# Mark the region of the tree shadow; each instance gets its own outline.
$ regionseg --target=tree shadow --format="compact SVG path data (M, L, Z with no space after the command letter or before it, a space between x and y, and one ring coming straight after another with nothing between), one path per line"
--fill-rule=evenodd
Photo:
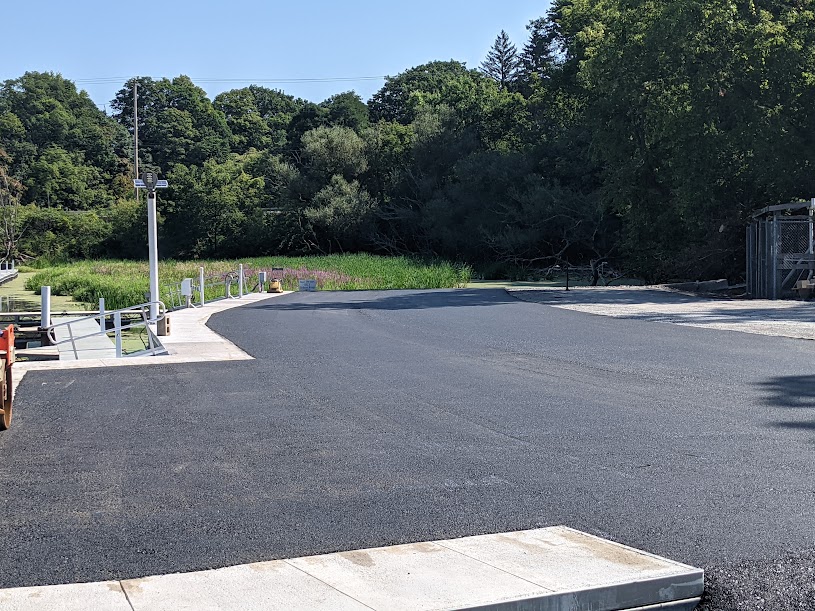
M763 402L767 407L802 410L806 410L805 415L812 418L811 420L791 420L777 421L768 423L770 427L804 431L815 431L815 375L800 375L796 376L777 376L755 385L765 394Z
M664 290L639 288L633 289L606 287L576 287L567 291L563 289L529 290L530 289L516 290L510 289L513 296L523 301L528 301L545 305L583 304L590 305L609 305L688 304L716 300L704 295L697 296Z
M336 292L324 291L313 293L296 293L248 307L254 309L267 309L279 311L346 310L420 310L424 309L496 306L521 303L502 289L438 289L436 290Z

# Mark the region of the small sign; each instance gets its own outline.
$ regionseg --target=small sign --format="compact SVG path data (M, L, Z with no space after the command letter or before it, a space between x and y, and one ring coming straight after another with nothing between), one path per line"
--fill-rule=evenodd
M185 297L190 297L193 295L192 284L192 278L187 278L182 280L181 285L181 295Z
M313 292L317 291L317 283L316 279L300 279L299 282L299 291Z

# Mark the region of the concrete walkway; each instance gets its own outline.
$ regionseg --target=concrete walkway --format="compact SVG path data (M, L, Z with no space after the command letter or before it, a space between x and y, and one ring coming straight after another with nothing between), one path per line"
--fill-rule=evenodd
M136 366L164 364L245 360L253 360L251 356L205 325L213 314L286 294L266 294L250 293L239 299L224 299L207 303L202 307L185 309L170 313L171 335L158 338L168 351L167 355L115 358L115 349L108 337L96 336L101 340L107 340L110 345L110 352L100 344L94 357L83 350L85 356L79 360L63 356L63 350L69 351L73 357L71 343L60 345L60 361L41 361L19 362L14 365L14 389L18 386L27 372L105 367ZM62 326L56 338L67 337L67 331ZM155 335L156 329L153 324L152 329Z
M654 609L694 610L705 588L703 571L564 527L550 528L413 544L243 565L214 570L117 581L0 590L0 607L7 611L78 611L86 609L120 611L182 611L278 609L292 610L366 610L411 611L453 609L534 609L542 611L569 609L615 610Z

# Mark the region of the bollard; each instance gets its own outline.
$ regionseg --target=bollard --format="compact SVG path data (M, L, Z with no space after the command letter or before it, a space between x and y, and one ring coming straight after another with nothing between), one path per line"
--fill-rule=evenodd
M238 276L239 292L239 298L242 298L244 294L244 269L243 264L239 264Z
M204 272L204 268L199 266L199 285L200 303L201 307L205 305L204 286L205 281Z
M99 298L99 313L100 327L100 331L106 332L105 315L105 302L104 298Z
M258 293L264 293L265 289L266 279L267 275L266 272L262 271L258 273Z
M123 354L122 345L121 312L114 312L115 338L115 343L116 357L121 358Z
M51 326L51 286L43 286L41 289L41 330Z

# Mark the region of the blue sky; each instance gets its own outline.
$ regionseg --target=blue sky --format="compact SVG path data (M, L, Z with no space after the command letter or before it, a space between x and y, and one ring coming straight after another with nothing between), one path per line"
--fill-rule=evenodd
M220 92L264 79L351 78L390 75L431 60L457 59L477 68L500 29L505 29L520 50L526 39L526 23L546 13L548 3L540 0L415 0L403 3L369 0L280 2L255 0L233 0L226 2L179 0L134 3L87 0L14 1L5 11L0 80L15 78L30 70L58 72L76 82L101 106L109 102L127 78L134 75L158 77L188 74L213 97ZM353 82L258 83L318 102L333 94L354 89L367 100L384 82L378 80ZM199 82L204 79L246 79L247 83Z

